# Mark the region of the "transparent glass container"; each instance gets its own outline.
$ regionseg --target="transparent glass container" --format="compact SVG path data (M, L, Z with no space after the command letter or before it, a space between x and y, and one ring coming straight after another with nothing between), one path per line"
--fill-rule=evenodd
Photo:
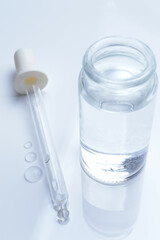
M83 61L83 66L80 73L79 82L80 116L81 165L84 171L90 176L100 182L110 184L121 183L136 175L144 166L148 149L154 110L156 92L158 83L156 72L156 62L151 49L142 42L134 39L117 37L108 37L94 43L86 52Z

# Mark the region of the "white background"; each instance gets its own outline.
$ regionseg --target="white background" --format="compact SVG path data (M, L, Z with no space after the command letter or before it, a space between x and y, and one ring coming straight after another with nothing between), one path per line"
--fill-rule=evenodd
M160 4L158 0L58 0L29 0L25 1L19 0L0 0L0 157L0 240L37 240L88 239L97 240L101 238L87 225L82 216L79 156L78 109L78 75L81 68L81 62L85 51L91 43L103 37L111 35L118 35L138 38L145 42L152 48L157 60L157 71L159 75L160 63ZM48 74L49 83L44 92L44 96L52 132L56 140L56 146L66 180L70 198L70 205L71 219L69 225L61 226L56 222L56 214L52 209L49 193L44 175L41 181L32 185L24 181L24 171L32 165L42 165L33 125L27 108L26 99L22 97L16 97L13 89L12 82L15 72L13 57L15 51L21 47L31 48L34 52L40 67ZM149 154L146 167L140 213L134 230L127 240L160 240L159 230L160 218L160 190L159 186L160 178L159 170L160 166L159 152L160 140L160 119L159 96L158 96ZM38 160L33 164L28 163L23 159L28 151L23 146L29 139L33 144L32 150L38 154Z

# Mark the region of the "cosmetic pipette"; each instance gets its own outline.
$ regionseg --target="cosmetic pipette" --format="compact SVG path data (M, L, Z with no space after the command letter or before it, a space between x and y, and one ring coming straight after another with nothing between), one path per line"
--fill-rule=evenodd
M14 56L15 64L17 72L16 76L14 80L14 87L17 93L22 94L26 94L28 99L29 104L32 117L35 127L41 151L42 156L43 164L45 171L50 192L50 194L53 206L57 213L59 223L64 223L68 222L69 217L68 204L68 195L65 182L57 155L55 149L52 137L50 132L42 95L41 91L46 85L48 81L46 74L45 74L37 68L34 56L31 50L27 49L20 49L16 51Z

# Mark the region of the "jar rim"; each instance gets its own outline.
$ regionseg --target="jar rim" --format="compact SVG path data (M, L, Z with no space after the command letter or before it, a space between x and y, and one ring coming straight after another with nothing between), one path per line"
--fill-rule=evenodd
M97 83L116 85L123 84L134 85L141 84L141 83L146 81L155 73L156 67L156 61L153 53L151 49L143 42L134 38L123 37L117 36L110 36L105 38L104 38L93 43L87 50L84 56L83 61L83 68L88 77L95 81ZM96 69L93 63L93 55L104 48L111 47L119 47L124 47L129 48L138 52L141 53L146 61L146 65L144 69L133 77L129 77L124 79L117 79L117 80L110 78L102 76Z

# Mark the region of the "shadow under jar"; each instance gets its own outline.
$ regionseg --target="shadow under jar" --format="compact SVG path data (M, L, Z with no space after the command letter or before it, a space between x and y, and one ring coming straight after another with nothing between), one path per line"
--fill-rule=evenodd
M154 56L150 48L140 41L134 39L117 37L108 37L94 43L86 52L83 61L83 65L79 79L80 118L81 159L81 165L84 171L91 177L103 183L112 184L124 182L138 173L143 167L145 163L149 142L153 116L157 86L156 63Z

